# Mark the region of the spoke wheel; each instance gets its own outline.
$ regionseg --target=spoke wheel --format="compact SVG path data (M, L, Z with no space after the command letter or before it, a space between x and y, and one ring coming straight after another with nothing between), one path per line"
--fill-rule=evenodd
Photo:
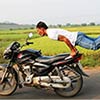
M12 71L7 71L7 74L6 72L5 77L2 83L0 83L0 95L10 95L11 94L16 90L17 86L17 82L15 77L15 73L13 69ZM1 81L3 74L4 76L5 69L6 68L0 68L0 81Z

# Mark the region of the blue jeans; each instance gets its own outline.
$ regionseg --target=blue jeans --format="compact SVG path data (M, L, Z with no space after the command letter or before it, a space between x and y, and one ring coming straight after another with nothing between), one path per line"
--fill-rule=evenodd
M87 49L96 50L100 48L100 36L96 38L92 38L87 36L83 33L82 32L78 32L77 40L76 41L75 45L78 45L82 47Z

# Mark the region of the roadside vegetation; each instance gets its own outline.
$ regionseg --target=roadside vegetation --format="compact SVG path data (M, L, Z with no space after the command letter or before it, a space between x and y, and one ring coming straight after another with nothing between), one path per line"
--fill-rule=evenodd
M31 48L37 50L41 50L41 51L43 54L44 55L50 56L55 55L61 53L69 53L70 51L68 47L67 47L65 43L57 41L52 40L47 37L40 37L37 33L36 35L36 30L34 29L21 30L23 29L19 30L1 30L0 33L0 63L4 63L6 62L3 58L3 53L5 49L10 43L14 41L18 41L22 43L20 44L23 44L28 35L28 33L32 32L34 34L32 39L29 40L34 42L34 44L33 45L27 46L22 49ZM82 62L83 66L86 66L91 67L100 66L100 50L95 51L91 50L88 50L77 46L77 48L80 52L81 53L83 54L83 59L82 57L81 64ZM61 27L61 28L71 31L79 31L83 32L92 37L96 37L100 35L100 26L79 26L75 27Z

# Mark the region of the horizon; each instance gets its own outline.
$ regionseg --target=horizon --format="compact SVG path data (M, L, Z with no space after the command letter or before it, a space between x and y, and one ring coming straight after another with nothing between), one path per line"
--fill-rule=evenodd
M77 23L79 24L74 23L70 23L60 24L61 23L57 24L48 24L50 25L54 25L55 26L59 25L66 26L68 24L70 24L70 26L73 25L79 25L86 24L87 26L91 24L92 23L96 25L100 25L100 23L91 22L89 23ZM3 21L5 22L0 22L0 24L6 24L4 25L9 24L7 25L11 24L14 25L12 24L21 25L37 25L35 24L24 24L16 23L8 21Z

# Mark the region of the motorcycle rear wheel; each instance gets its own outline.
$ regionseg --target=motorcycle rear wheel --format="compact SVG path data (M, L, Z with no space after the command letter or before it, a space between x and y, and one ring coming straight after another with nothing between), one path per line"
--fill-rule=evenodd
M57 94L64 97L72 97L78 94L80 91L83 85L83 77L79 74L78 78L75 80L73 79L77 77L77 72L76 72L72 70L67 70L66 74L68 75L64 75L70 78L72 82L70 87L61 89L62 88L56 88L54 89L56 93ZM65 68L64 72L66 70ZM67 72L69 72L69 76L68 73Z
M0 95L4 96L11 95L17 88L17 82L15 74L15 70L14 69L10 69L12 70L7 71L4 79L2 83L0 83ZM0 82L1 80L6 68L2 67L0 67Z

